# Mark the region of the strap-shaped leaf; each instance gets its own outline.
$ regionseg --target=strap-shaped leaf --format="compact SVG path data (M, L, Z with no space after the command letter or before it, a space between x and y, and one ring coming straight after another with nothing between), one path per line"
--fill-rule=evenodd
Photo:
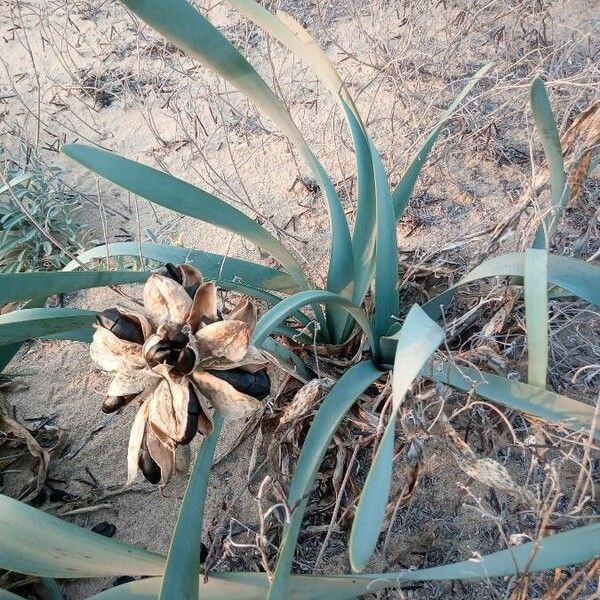
M95 247L84 252L77 257L84 264L94 259L103 259L108 255L113 257L124 256L138 257L140 250L145 258L161 262L183 263L188 262L198 268L207 279L216 281L221 288L228 284L232 290L237 291L233 286L237 283L255 288L288 294L297 292L301 289L295 281L287 273L252 262L179 246L172 246L154 243L119 242ZM73 260L65 266L65 271L75 270L80 266Z
M287 249L270 233L250 217L217 197L172 175L101 149L78 144L69 144L62 147L62 152L92 171L127 190L159 205L233 232L252 242L279 261L301 287L306 288L310 287L299 264Z
M395 209L395 214L397 221L401 218L408 203L417 180L433 146L447 121L453 114L463 100L485 74L493 65L493 63L489 63L478 70L444 113L436 126L428 136L400 181L392 193L392 199Z
M37 272L6 274L0 274L0 304L11 301L18 301L38 297L90 288L132 283L145 281L151 273L146 272L120 271L86 271L77 273L55 272Z
M0 316L0 346L74 330L89 326L94 322L96 313L91 311L65 308L34 308L14 311Z
M257 324L252 337L252 343L258 346L273 332L275 328L300 309L308 305L329 304L337 304L352 316L365 332L373 350L374 355L378 357L378 343L374 336L367 316L364 310L342 296L328 291L314 290L308 290L293 295L283 300L266 312Z
M372 276L376 229L375 222L375 185L369 138L353 99L340 76L325 53L311 36L309 32L289 14L279 10L276 16L253 0L228 0L231 5L282 43L300 60L309 65L318 75L341 106L346 117L355 148L357 172L357 196L356 219L352 240L354 260L355 279L352 299L357 304L361 304ZM332 319L337 319L338 315L334 314Z
M100 535L66 522L4 495L0 495L0 567L6 570L43 577L58 578L78 578L129 575L162 575L165 564L164 557Z
M376 205L377 228L375 282L375 301L374 332L377 339L386 334L393 322L393 317L397 317L399 312L398 269L398 255L396 231L396 223L394 217L394 210L384 166L375 148L371 145L371 153L375 175Z
M0 372L2 372L16 354L20 348L22 344L20 343L11 343L13 344L0 345Z
M342 419L358 398L369 386L383 375L370 361L359 363L350 368L340 379L324 399L313 420L307 435L298 460L288 494L288 504L294 508L290 522L285 525L274 577L268 595L269 600L286 600L293 597L296 592L294 585L288 585L288 581L298 536L308 501L307 495L311 489L328 446Z
M354 275L352 248L347 219L335 188L321 164L309 148L296 125L282 103L249 63L227 39L202 15L184 0L170 0L167 4L162 0L121 0L130 10L177 46L187 51L201 62L229 81L250 99L281 128L308 164L324 193L327 200L332 233L328 285L329 290L340 294L350 286Z
M349 552L352 569L356 572L362 572L376 547L390 493L394 451L395 429L397 414L413 381L419 374L423 366L444 339L444 331L415 304L410 310L399 332L393 336L397 341L392 380L392 393L393 397L392 410L383 435L368 472L360 497L354 519L350 537Z
M530 96L530 100L534 121L541 138L542 144L549 168L551 189L551 211L543 220L539 227L531 247L539 249L546 248L551 240L552 234L562 215L566 204L570 197L564 165L564 161L560 143L560 139L557 126L543 81L537 77L532 84Z
M546 249L529 249L525 255L524 276L524 284L526 319L528 354L528 383L534 386L545 388L547 379L549 342L548 335L548 279L547 275L548 269L548 254Z
M548 282L566 290L591 304L600 305L600 266L579 259L549 254L548 259ZM525 271L525 253L509 253L486 260L462 278L459 282L426 303L422 307L431 318L436 319L441 316L443 306L448 306L460 286L480 279L497 276L505 276L524 277Z
M307 368L297 354L287 347L277 342L268 336L262 343L260 348L269 355L288 373L305 383L312 379L313 375Z
M194 600L198 598L199 582L200 554L203 524L204 509L208 487L208 481L217 443L223 422L223 415L215 414L213 431L202 441L179 513L172 539L160 593L160 600L170 600L176 598L180 600Z
M447 361L429 361L420 373L430 379L441 382L463 391L475 391L478 395L495 403L533 415L554 423L561 423L571 430L590 429L594 419L594 407L559 394L514 380L510 380L493 374L481 372L476 369L468 367L457 367ZM595 436L600 439L600 430L596 430Z
M365 575L342 575L334 576L292 575L289 579L289 590L285 600L347 600L409 582L471 580L521 575L571 566L592 560L600 555L600 524L594 524L559 533L497 552L463 561L435 567ZM238 573L213 573L206 584L201 584L199 600L261 600L268 587L268 579L264 573ZM125 584L102 592L88 600L155 600L161 585L161 578L149 578Z

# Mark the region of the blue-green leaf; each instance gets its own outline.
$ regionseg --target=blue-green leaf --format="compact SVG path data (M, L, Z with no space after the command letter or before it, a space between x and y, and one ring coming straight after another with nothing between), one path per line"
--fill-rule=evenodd
M395 426L398 411L413 381L419 374L424 364L444 339L444 331L415 304L410 310L399 332L393 336L397 341L392 380L392 391L393 397L392 410L383 435L372 462L357 506L350 537L349 552L352 569L356 572L363 571L375 549L383 521L391 487L392 468L394 453Z
M383 375L371 362L362 362L353 366L342 376L323 401L314 418L307 435L298 460L288 494L288 504L294 508L290 522L285 525L275 572L268 596L268 600L286 600L293 597L296 592L295 586L288 582L298 536L308 501L307 496L313 484L328 446L337 428L345 415L362 393L373 383Z
M89 271L68 273L60 272L37 272L0 274L0 303L19 301L37 297L69 292L83 289L140 282L144 282L151 273L146 272L120 271Z
M570 430L589 430L593 424L595 410L592 406L548 390L537 387L465 366L457 367L447 361L429 361L420 373L430 379L444 383L460 390L468 392L473 391L478 395L495 403L539 417L553 423L561 423ZM600 430L596 430L595 436L600 439Z
M258 346L273 332L275 328L298 310L308 305L329 304L336 304L349 313L363 329L373 349L374 355L378 357L378 346L377 341L374 337L366 314L363 309L355 305L350 301L337 294L328 291L308 290L293 295L283 300L265 313L257 324L251 342Z
M162 206L233 232L252 242L279 261L302 288L310 287L302 269L290 252L271 234L258 223L242 212L211 194L171 175L142 164L101 149L78 144L68 144L61 148L62 152L92 171L131 192Z
M214 420L214 430L207 436L202 441L179 513L172 539L160 593L160 600L194 600L198 597L199 583L200 553L202 536L204 509L210 472L217 443L223 422L223 416L216 414Z
M4 495L0 495L0 568L15 572L50 578L74 578L131 575L162 575L165 563L164 557L100 535L57 518Z
M352 248L348 224L343 208L333 184L322 166L310 149L285 107L265 82L236 48L202 15L190 4L184 0L170 0L168 4L161 0L121 0L130 10L181 49L185 50L204 64L229 81L250 99L282 129L310 167L327 200L332 231L330 261L328 277L328 289L336 293L343 293L351 286L354 274Z
M537 129L540 135L550 174L551 194L551 212L544 218L537 231L533 242L532 247L538 249L546 248L551 240L552 234L562 215L566 204L570 196L557 126L543 81L537 77L532 84L530 98L533 117Z
M548 254L546 249L529 249L525 255L524 274L524 284L526 319L528 355L528 383L534 386L545 388L547 379L549 343L548 334L549 323L548 310Z
M582 260L549 254L548 259L548 282L566 290L592 304L600 305L600 266ZM442 315L442 307L448 306L459 287L470 282L489 277L500 276L525 277L525 253L509 253L486 260L466 275L456 284L423 305L423 309L431 318L436 319Z
M88 326L94 322L96 313L91 311L65 308L36 308L13 311L0 316L0 346L74 330Z
M238 285L281 293L291 294L300 291L300 287L287 273L252 262L179 246L172 246L154 243L118 242L96 247L79 254L78 259L84 264L94 259L103 259L108 255L112 257L123 256L138 257L141 249L144 258L162 262L183 263L188 262L200 270L207 279L216 281L220 287L230 286L228 288L237 291L234 286ZM72 261L64 269L70 271L79 268L78 262Z

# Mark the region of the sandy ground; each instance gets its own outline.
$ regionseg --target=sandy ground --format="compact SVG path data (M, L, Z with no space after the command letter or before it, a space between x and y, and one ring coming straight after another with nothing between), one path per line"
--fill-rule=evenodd
M23 143L40 143L44 161L67 169L69 184L85 194L86 219L98 228L98 240L156 240L270 263L270 259L235 236L132 197L77 167L55 151L61 142L90 142L172 173L218 194L272 229L304 259L316 282L326 274L328 225L324 199L310 190L310 178L278 131L229 86L168 45L114 1L0 0L0 145L11 156L18 156ZM490 233L512 215L531 177L530 148L532 125L527 106L528 84L536 74L545 77L563 129L599 92L598 63L600 25L594 0L543 3L505 2L321 2L291 1L280 3L310 28L343 74L395 183L423 138L468 77L489 60L496 62L489 78L477 88L450 124L419 184L399 231L399 245L407 263L417 263L444 251L449 252L446 265L458 275L487 248ZM54 415L68 437L68 448L52 462L50 477L67 482L66 489L73 494L89 494L90 472L102 491L124 483L126 450L133 408L106 420L98 410L108 379L93 367L83 344L46 342L27 345L10 366L12 372L28 371L28 389L10 397L21 419ZM222 3L206 2L202 7L276 87L313 148L329 170L352 218L355 183L350 138L340 115L312 73ZM165 553L186 482L181 476L162 493L146 484L110 499L111 507L72 520L87 527L106 519L116 525L118 538ZM212 471L205 532L211 536L231 507L242 523L256 522L255 503L244 489L250 440ZM468 557L470 552L498 549L493 527L480 516L473 528L459 526L474 519L457 487L455 508L439 512L439 496L426 491L420 511L432 510L433 537L456 539L451 552L443 544L437 556ZM413 598L464 597L467 593L496 598L496 590L435 586L407 593ZM435 447L427 458L427 490L455 488L455 471L441 472ZM101 310L119 300L112 291L96 290L66 298L67 305ZM569 215L560 243L567 253L583 234L580 221L596 210L588 205L579 213ZM108 584L96 581L67 586L68 599L83 598ZM324 569L348 568L341 543L335 543ZM508 230L500 249L518 247L520 230ZM399 547L388 567L409 566ZM587 257L598 249L592 236L579 252ZM236 438L240 423L228 428L223 447ZM536 140L531 154L538 165L541 157Z

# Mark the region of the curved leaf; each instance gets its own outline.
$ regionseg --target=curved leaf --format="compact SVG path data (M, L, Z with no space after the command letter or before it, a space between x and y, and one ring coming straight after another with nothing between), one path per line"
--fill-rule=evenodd
M307 435L298 460L288 494L288 503L293 509L291 520L284 527L280 549L273 580L269 588L268 600L286 600L293 597L295 585L288 585L288 581L298 536L308 501L308 494L313 484L326 451L335 432L343 418L362 393L384 374L369 361L359 363L351 367L339 380L324 399L313 420Z
M375 270L375 297L374 332L377 339L385 335L394 322L393 318L399 315L398 266L398 255L396 231L396 223L394 217L394 209L391 199L389 187L383 164L375 148L371 144L371 153L375 175L377 234L375 256L376 265Z
M374 355L378 355L377 341L374 337L366 314L363 309L337 294L328 291L308 290L293 295L283 300L265 313L257 324L252 337L252 343L258 346L273 332L275 328L296 311L308 305L322 303L326 304L331 303L338 305L351 314L365 332L373 349Z
M549 254L548 259L548 282L562 288L592 304L600 305L600 266L579 259ZM486 260L462 278L459 282L421 306L431 318L436 319L441 316L443 306L448 306L460 286L480 279L497 276L505 276L524 277L525 271L525 253L509 253Z
M260 347L263 351L270 355L279 365L283 369L289 374L305 383L314 377L296 353L295 353L287 347L277 342L268 336L262 343Z
M562 215L566 203L570 196L567 183L567 179L557 126L543 81L537 77L532 83L530 99L534 121L540 135L544 151L548 164L550 175L552 210L544 219L537 231L533 242L532 247L538 249L546 248L550 241L554 230Z
M135 257L139 256L140 248L145 258L162 262L183 263L188 262L200 270L207 279L215 280L220 287L230 286L230 290L238 290L234 287L237 283L254 288L289 294L297 292L301 289L295 281L287 273L252 262L179 246L172 246L154 243L120 242L96 247L81 253L77 258L84 264L94 259L104 259L108 253L111 257L122 256L128 256ZM71 271L79 267L78 263L72 261L66 265L64 270Z
M392 380L393 405L391 413L383 435L372 462L360 496L351 531L349 547L350 561L353 571L360 572L364 569L376 546L385 514L390 492L394 452L395 430L397 414L413 381L419 374L424 364L444 339L444 331L415 304L411 308L399 332L393 336L397 341Z
M335 188L321 164L309 148L296 125L282 103L249 63L225 37L185 0L170 0L168 4L160 0L121 0L130 10L177 46L187 51L201 62L232 83L236 88L244 93L282 129L309 165L327 200L332 233L328 285L330 291L341 293L351 285L354 273L352 249L347 219Z
M190 600L198 598L200 558L204 510L205 502L208 488L208 482L214 454L223 422L223 415L216 414L214 420L214 429L208 436L204 438L200 447L179 513L172 539L160 593L160 600L169 600L175 598L179 600Z
M548 254L545 249L529 249L525 255L524 274L524 285L528 355L528 384L546 389L549 344L548 333L548 281L547 272Z
M292 52L297 58L310 66L318 75L341 106L346 117L355 148L357 172L357 198L356 221L352 238L353 258L355 274L353 286L353 301L357 304L361 304L369 284L365 280L372 275L372 262L375 244L375 186L369 138L354 102L343 81L327 56L305 28L289 14L279 10L276 16L253 0L228 0L230 4L245 16L264 29ZM334 322L334 332L336 339L341 339L342 320L337 310L331 315ZM348 321L344 317L343 324Z
M4 495L0 495L0 567L15 572L50 578L75 578L132 575L162 575L165 563L164 557L100 535L66 522Z
M362 594L371 593L409 582L468 580L512 576L572 566L594 559L600 555L600 524L594 524L559 533L494 553L443 566L366 575L343 575L333 576L291 575L290 580L290 591L285 600L348 600ZM199 600L262 600L269 583L264 573L213 573L206 584L201 583ZM111 588L88 600L156 600L161 583L161 578L147 578Z
M145 281L151 273L145 272L121 271L86 271L69 273L57 271L59 272L37 272L0 274L0 304L11 301L16 301L43 296L74 291L83 289L140 282Z
M431 361L421 370L421 375L433 380L441 382L463 391L474 390L476 394L491 401L541 418L554 423L562 423L569 429L577 431L583 428L589 430L593 422L595 409L591 406L554 392L514 380L505 378L468 367L458 367L446 361ZM594 435L600 439L600 429Z
M0 346L26 340L38 338L82 328L90 325L94 322L96 313L91 311L65 308L37 308L17 310L0 316Z
M421 147L400 181L392 193L392 200L394 205L396 221L401 218L408 203L417 180L433 146L447 121L453 114L460 104L472 89L493 65L493 63L488 63L476 72L474 76L470 78L467 84L444 113L436 126L431 132Z
M87 168L127 190L159 205L233 232L250 241L279 261L301 287L306 288L310 286L299 264L287 249L270 233L250 217L232 206L209 193L169 174L101 149L78 144L68 144L61 147L62 152Z

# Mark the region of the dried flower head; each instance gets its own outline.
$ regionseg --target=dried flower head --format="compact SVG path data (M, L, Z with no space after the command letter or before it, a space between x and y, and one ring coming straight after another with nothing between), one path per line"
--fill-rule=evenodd
M137 398L141 404L131 430L128 453L128 484L137 476L138 467L149 482L166 484L173 473L177 446L190 443L197 431L206 436L213 428L212 413L214 408L230 419L245 417L260 407L260 402L270 391L270 382L266 370L266 361L260 350L248 344L256 322L256 309L250 301L244 299L225 318L217 307L217 296L214 282L204 282L201 273L191 265L167 265L148 279L143 292L144 314L119 308L108 309L98 316L96 330L90 350L91 357L103 370L115 374L102 406L103 413L113 412Z

